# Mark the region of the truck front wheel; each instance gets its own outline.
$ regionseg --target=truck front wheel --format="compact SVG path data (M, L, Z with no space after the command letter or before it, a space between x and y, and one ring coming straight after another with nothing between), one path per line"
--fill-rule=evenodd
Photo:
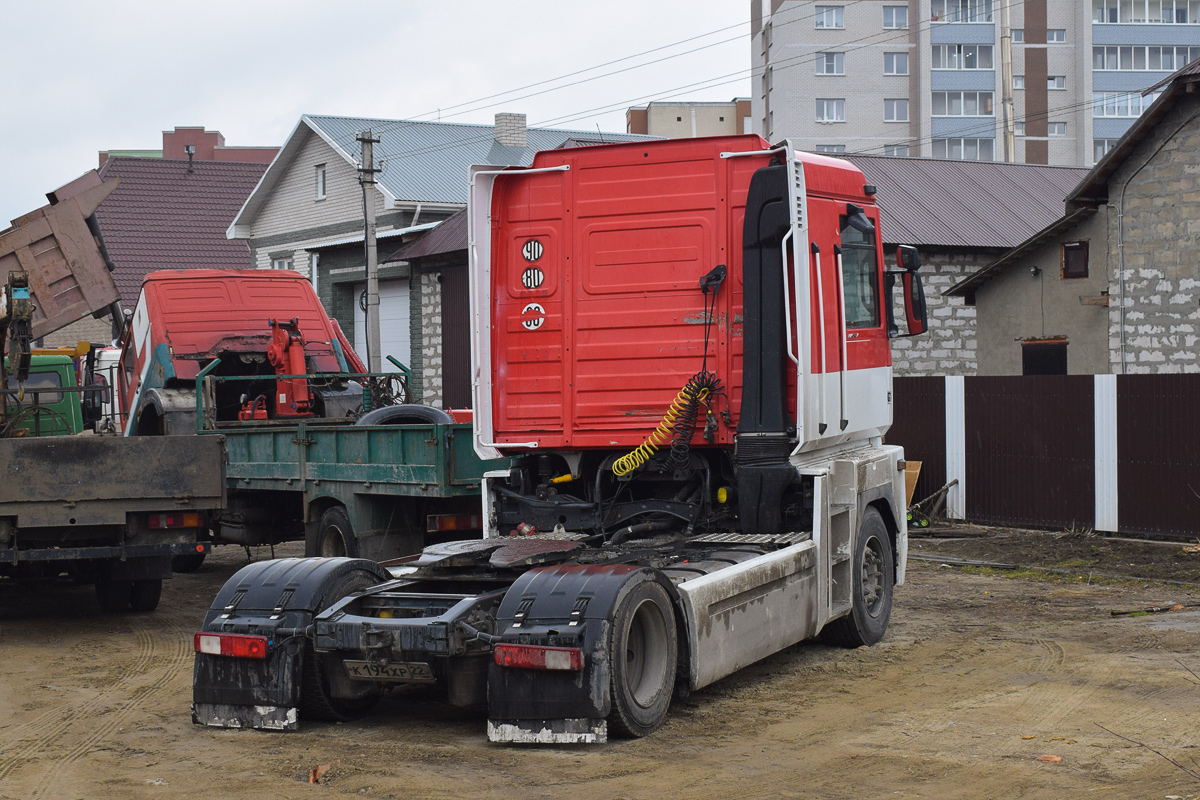
M673 605L665 588L648 576L640 576L625 591L617 606L612 628L609 651L611 670L611 708L609 722L616 734L632 737L646 736L658 729L664 722L673 692L676 668L678 644Z
M876 644L883 638L889 622L892 604L894 577L892 547L886 526L879 511L869 506L863 516L855 551L853 570L852 613L828 624L822 634L822 639L828 643L851 648Z

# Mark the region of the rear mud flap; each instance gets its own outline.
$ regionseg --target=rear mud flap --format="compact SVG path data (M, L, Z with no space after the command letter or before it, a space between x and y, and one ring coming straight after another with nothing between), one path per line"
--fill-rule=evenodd
M298 709L291 707L265 706L249 706L203 703L192 703L192 720L195 724L213 727L230 728L248 728L277 731L298 731L299 723Z
M554 744L603 744L607 742L607 722L603 719L560 719L556 720L488 720L488 741L500 743Z
M296 638L281 645L265 660L196 654L194 670L192 716L194 724L216 727L290 731L298 728L303 645L303 639Z

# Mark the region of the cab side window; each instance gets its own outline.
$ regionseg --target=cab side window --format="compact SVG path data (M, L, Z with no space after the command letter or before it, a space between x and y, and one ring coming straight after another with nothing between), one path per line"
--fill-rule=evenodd
M840 216L840 228L846 323L847 329L877 327L880 323L880 293L877 270L877 252L875 240L875 227L859 212L852 217L846 215ZM871 230L862 230L869 225Z

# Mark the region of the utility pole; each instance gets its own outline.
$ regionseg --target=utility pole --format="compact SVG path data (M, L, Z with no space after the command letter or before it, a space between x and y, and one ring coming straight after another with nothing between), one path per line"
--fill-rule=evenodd
M357 139L361 144L360 182L363 188L364 204L367 286L366 335L368 368L370 372L377 373L382 371L381 343L375 209L375 164L373 156L373 144L379 142L370 129L359 133Z
M1000 47L1002 102L1002 131L1005 162L1016 162L1015 146L1015 111L1013 95L1013 81L1012 31L1010 20L1008 0L1002 0L1000 8L1000 26L1001 30Z

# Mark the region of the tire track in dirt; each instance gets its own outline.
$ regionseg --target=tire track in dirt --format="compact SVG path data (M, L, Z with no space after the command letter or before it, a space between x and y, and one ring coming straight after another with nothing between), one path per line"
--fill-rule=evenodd
M157 624L135 617L127 617L123 620L132 630L135 653L118 661L105 684L95 695L83 702L57 705L0 739L0 787L20 773L22 767L36 761L43 763L40 779L23 796L34 798L43 796L70 765L91 751L95 745L106 738L159 691L166 679L181 668L188 654L182 642L180 626ZM70 740L81 731L87 731L85 738L72 746ZM141 681L145 684L129 692L130 681ZM52 759L46 759L46 753L60 753ZM101 719L99 726L90 724Z

